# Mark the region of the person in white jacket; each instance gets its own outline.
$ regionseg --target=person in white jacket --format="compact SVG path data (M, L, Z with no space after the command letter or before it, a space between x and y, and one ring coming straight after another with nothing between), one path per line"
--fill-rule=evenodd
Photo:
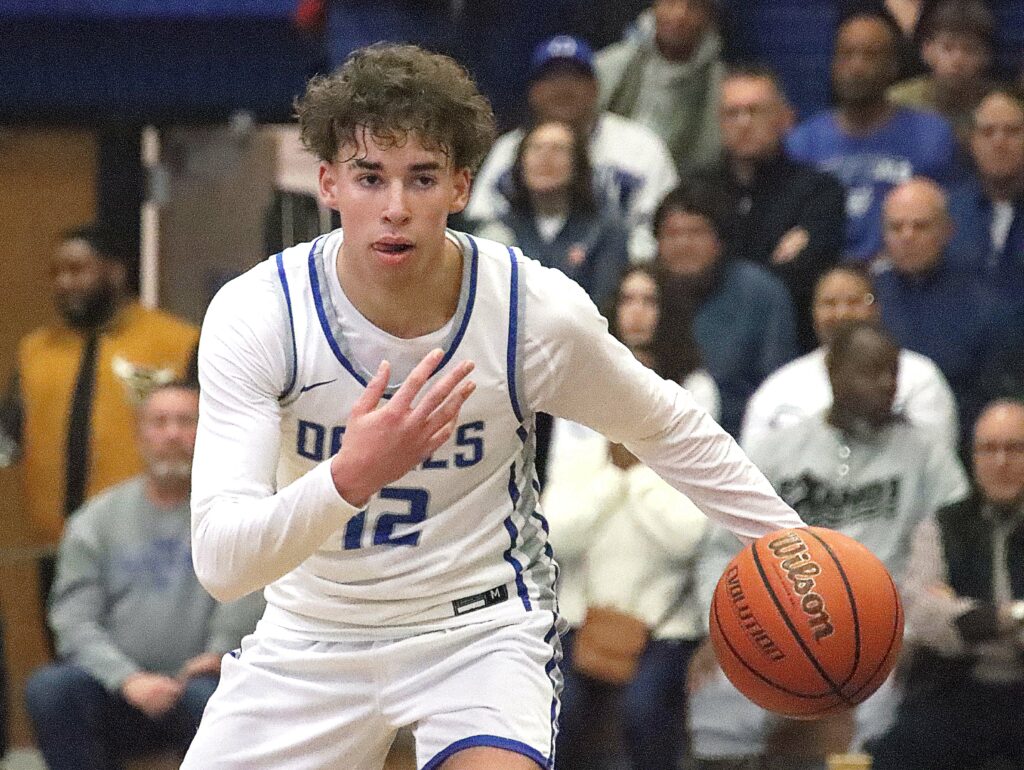
M812 307L813 326L820 345L817 349L781 367L763 382L750 398L744 416L740 441L747 450L779 430L790 426L809 416L822 413L831 406L832 394L825 363L826 349L842 322L853 320L880 320L880 311L872 290L871 278L866 269L857 264L844 264L833 268L821 276L815 288ZM915 425L931 431L954 449L959 442L959 423L956 403L949 385L942 373L929 357L901 348L894 410Z

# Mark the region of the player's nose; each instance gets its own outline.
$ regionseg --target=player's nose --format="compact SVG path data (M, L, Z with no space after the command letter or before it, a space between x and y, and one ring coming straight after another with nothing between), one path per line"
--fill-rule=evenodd
M386 221L393 223L401 223L408 220L410 213L408 202L408 192L404 184L397 180L388 187L383 216Z

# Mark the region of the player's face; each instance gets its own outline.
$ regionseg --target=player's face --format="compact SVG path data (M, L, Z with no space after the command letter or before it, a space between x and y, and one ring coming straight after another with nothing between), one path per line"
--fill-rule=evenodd
M971 150L977 167L983 177L1001 181L1012 180L1024 175L1024 110L1013 100L1002 94L995 93L985 98L975 110L973 127L970 138Z
M742 160L758 160L774 156L778 151L782 137L791 124L791 114L772 82L764 78L748 77L734 77L727 80L722 87L720 110L719 114L723 145L732 157Z
M706 218L700 215L675 210L668 213L659 226L657 236L659 263L672 274L693 276L701 274L710 269L717 261L721 252L721 243L713 226Z
M999 404L985 411L976 426L973 449L973 456L976 479L986 498L999 505L1016 504L1024 497L1024 407L1014 404Z
M935 78L953 88L963 87L977 81L983 74L988 65L990 56L988 49L984 42L972 35L947 32L939 32L922 46L922 57L931 70Z
M116 298L116 270L96 254L85 240L72 239L62 243L58 248L51 265L54 295L57 308L64 319L73 326L81 328L96 326L109 315Z
M416 133L410 133L399 143L381 146L364 132L358 147L343 146L336 162L320 164L320 193L325 203L339 212L344 233L342 257L363 275L398 281L417 280L436 267L444 256L445 232L448 215L462 211L468 201L470 178L468 169L455 169L444 151L425 148Z
M156 391L144 403L140 410L138 430L140 449L150 475L160 480L171 481L184 481L190 477L198 417L198 395L189 389L171 387Z
M883 235L886 253L891 262L900 272L913 275L927 272L939 263L952 232L950 223L941 204L930 191L907 187L894 191L886 201L883 216Z
M896 73L896 65L893 33L882 20L868 17L857 17L844 24L838 34L832 67L833 86L840 103L855 105L869 103L884 97L885 90L891 83Z
M628 274L623 280L619 292L619 300L615 309L616 315L616 325L622 342L628 347L641 347L651 344L659 318L659 305L658 288L653 278L645 272L637 271Z
M861 332L847 350L847 360L834 366L830 376L835 404L849 414L859 417L872 425L881 425L890 418L897 388L899 350L888 341L870 332Z
M833 272L822 278L816 288L812 306L812 316L814 328L818 341L822 344L830 343L838 327L843 321L854 320L870 320L876 318L878 313L871 285L860 277L846 272Z
M549 122L543 124L532 130L524 140L522 161L523 169L523 179L528 190L534 194L549 194L567 190L572 180L573 166L574 137L570 128L564 123Z

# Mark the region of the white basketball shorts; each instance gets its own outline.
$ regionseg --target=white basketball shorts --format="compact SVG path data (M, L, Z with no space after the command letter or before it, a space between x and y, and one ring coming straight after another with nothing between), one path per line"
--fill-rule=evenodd
M208 704L199 729L182 766L183 770L380 770L398 728L411 725L416 743L417 767L433 770L458 751L475 746L500 747L529 757L544 769L552 767L561 681L558 665L562 655L553 613L536 610L517 623L491 621L394 640L347 642L312 642L246 637L240 653L224 656L220 684Z

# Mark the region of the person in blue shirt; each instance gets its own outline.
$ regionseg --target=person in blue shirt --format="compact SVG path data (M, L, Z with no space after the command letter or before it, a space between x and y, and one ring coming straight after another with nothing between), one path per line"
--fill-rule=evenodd
M949 206L955 229L950 247L950 258L953 263L978 276L1021 310L1024 303L1024 100L1019 93L1005 86L997 86L987 91L973 114L970 136L970 148L976 172L951 192Z
M953 129L945 119L935 113L893 106L885 95L897 74L896 33L890 21L873 11L857 11L846 18L839 27L832 63L832 81L838 107L818 114L798 125L787 138L787 149L792 159L810 163L837 176L846 188L847 234L845 248L847 259L871 260L881 247L881 204L888 190L918 174L948 186L955 172L957 145Z
M692 183L679 187L665 197L654 216L654 230L658 248L656 263L662 279L662 310L655 336L656 348L668 342L690 323L705 366L721 393L721 427L737 437L748 398L768 375L798 355L794 309L786 285L766 269L748 260L726 258L724 249L725 211L723 192L716 184ZM664 362L672 379L680 379L668 360Z
M884 205L885 259L875 277L874 285L884 324L902 346L932 358L947 378L958 403L962 426L972 425L980 410L985 390L984 375L1019 332L1008 308L977 276L957 268L946 256L952 230L944 192L932 180L916 177L889 192Z

